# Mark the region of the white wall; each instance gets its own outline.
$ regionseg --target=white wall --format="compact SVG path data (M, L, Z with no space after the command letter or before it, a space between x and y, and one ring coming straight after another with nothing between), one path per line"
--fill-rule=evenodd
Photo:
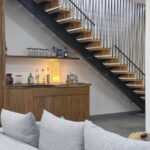
M51 48L53 46L60 48L64 48L65 44L54 34L50 31L40 22L34 17L23 7L19 3L15 1L10 0L6 0L6 39L8 50L8 54L21 55L26 55L26 48L29 47ZM66 79L66 74L70 72L77 73L81 82L92 83L90 96L91 100L90 105L90 109L91 115L95 115L111 113L124 112L139 110L137 106L136 106L123 94L113 85L108 81L86 62L82 58L79 60L73 60L75 61L67 60L60 60L61 76L61 80L63 83ZM18 59L16 60L8 58L7 61L7 65L6 70L13 73L13 75L18 74L23 74L24 78L23 81L26 82L27 77L30 72L34 73L36 68L40 68L45 67L52 62L48 60L38 60ZM71 55L76 55L71 51L70 51Z
M149 131L150 131L150 0L147 0L146 3L146 130Z

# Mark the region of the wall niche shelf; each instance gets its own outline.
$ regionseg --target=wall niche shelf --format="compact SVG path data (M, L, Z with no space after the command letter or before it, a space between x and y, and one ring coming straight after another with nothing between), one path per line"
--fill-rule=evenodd
M36 56L26 56L12 55L6 55L6 58L21 58L34 59L54 59L67 60L78 60L81 58L73 57L69 57L63 58L65 57L60 58L56 57L48 57L42 56L44 57Z

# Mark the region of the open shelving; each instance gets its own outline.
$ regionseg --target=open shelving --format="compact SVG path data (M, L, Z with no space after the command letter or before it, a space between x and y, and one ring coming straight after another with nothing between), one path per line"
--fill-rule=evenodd
M69 60L78 60L81 58L73 57L54 57L40 56L26 56L12 55L6 55L6 58L21 58L34 59L56 59Z

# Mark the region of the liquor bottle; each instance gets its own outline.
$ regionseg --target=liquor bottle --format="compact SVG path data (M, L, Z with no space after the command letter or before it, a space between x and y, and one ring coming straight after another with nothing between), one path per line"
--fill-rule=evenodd
M55 46L53 46L52 51L51 57L52 55L52 57L56 57L56 53Z
M36 69L35 82L35 83L39 84L39 74L38 69Z
M31 72L28 78L28 84L33 84L34 83L34 79L32 75L32 74Z
M50 84L50 71L49 67L47 67L46 80L46 84Z
M67 56L68 58L68 54L67 47L65 47L64 57L66 58Z
M44 84L45 84L45 78L44 69L42 69L41 79L41 83Z

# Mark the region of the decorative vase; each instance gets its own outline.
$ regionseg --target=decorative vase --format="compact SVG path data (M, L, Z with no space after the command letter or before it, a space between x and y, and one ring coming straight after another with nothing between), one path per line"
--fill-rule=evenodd
M6 75L6 84L9 85L13 84L13 80L14 81L12 77L12 74L8 73Z

